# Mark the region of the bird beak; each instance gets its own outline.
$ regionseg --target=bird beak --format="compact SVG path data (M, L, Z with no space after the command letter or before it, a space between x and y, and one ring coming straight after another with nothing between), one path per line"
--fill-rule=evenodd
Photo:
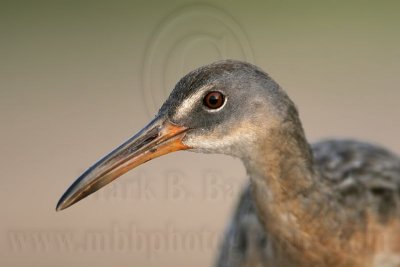
M175 125L167 120L156 118L138 133L95 164L82 174L68 189L63 195L59 201L56 208L57 211L62 210L70 206L96 191L135 167L155 158L175 151L188 149L189 147L183 144L182 140L188 129L185 127Z

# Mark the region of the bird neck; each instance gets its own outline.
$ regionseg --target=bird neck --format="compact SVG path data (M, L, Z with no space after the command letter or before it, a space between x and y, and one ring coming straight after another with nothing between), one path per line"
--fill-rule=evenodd
M285 258L289 258L301 266L360 266L359 261L363 261L365 257L358 258L344 249L343 241L339 238L344 229L349 226L345 210L338 209L329 187L318 176L318 172L314 170L313 157L311 149L305 137L300 122L296 125L269 132L268 137L255 149L252 157L244 160L247 172L251 179L252 193L259 218L270 239L279 242L273 242L276 251L285 251ZM333 258L336 262L331 262Z
M296 122L284 125L278 129L269 130L266 138L260 144L251 158L245 161L246 168L251 180L255 202L257 207L260 219L266 228L270 231L274 229L279 232L290 229L295 232L304 233L307 222L311 214L316 214L323 204L329 202L324 200L325 196L323 186L318 181L313 166L313 156L300 122Z

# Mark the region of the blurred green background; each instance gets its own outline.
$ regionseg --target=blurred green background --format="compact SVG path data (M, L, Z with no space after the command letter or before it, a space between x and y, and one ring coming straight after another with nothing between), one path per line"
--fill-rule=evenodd
M238 160L218 155L203 155L185 152L169 155L146 164L127 174L105 189L65 211L56 213L55 204L63 192L78 175L103 155L136 132L150 120L180 77L195 67L224 58L234 58L249 61L265 69L289 94L298 105L309 141L330 137L351 137L381 144L398 153L400 149L399 97L400 55L400 5L397 1L298 1L283 1L125 1L0 1L0 119L1 123L0 236L0 266L210 266L218 248L219 241L245 178L245 171Z

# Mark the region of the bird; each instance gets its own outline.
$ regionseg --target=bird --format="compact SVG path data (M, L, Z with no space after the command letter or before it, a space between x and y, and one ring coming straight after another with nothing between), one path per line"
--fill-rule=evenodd
M248 181L242 192L223 239L215 265L219 267L265 266L270 267L395 267L400 265L400 159L395 153L377 145L352 139L327 139L311 144L307 141L297 107L280 85L260 68L250 63L230 59L214 62L191 71L179 80L153 120L139 132L96 163L81 175L66 191L59 200L56 210L63 210L96 191L135 167L157 157L176 151L185 150L209 154L223 154L240 159L245 167Z

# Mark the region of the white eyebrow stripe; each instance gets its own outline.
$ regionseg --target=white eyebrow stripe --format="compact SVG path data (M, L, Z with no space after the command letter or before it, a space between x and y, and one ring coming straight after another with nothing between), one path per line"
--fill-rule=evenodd
M195 102L199 101L200 97L204 94L204 91L208 90L214 85L210 85L210 84L197 89L197 92L192 95L188 98L185 99L179 106L176 110L175 115L174 114L175 119L180 119L186 114L188 114L194 105Z

